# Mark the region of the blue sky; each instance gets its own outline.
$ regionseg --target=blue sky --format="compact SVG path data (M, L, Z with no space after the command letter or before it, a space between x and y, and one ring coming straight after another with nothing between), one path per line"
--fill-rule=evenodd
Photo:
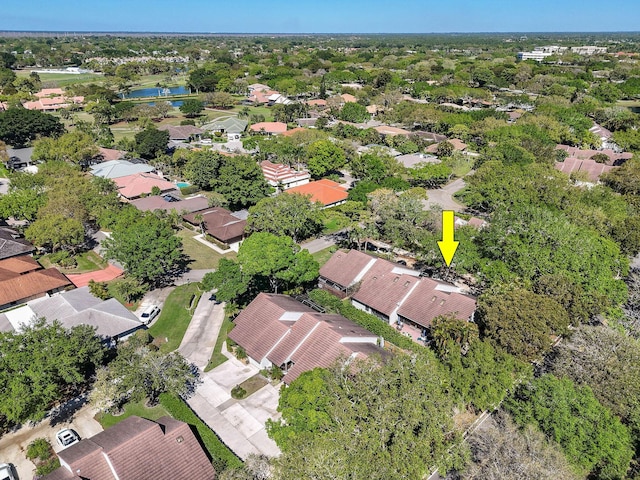
M421 33L444 32L533 32L638 31L640 27L640 5L638 0L528 0L297 0L17 0L0 0L0 30L105 31L220 32L249 33Z

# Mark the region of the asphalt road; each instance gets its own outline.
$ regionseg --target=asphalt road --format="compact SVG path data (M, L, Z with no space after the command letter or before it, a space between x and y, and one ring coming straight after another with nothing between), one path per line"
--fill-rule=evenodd
M423 202L425 210L429 209L433 206L437 205L441 206L444 210L449 210L460 211L465 208L464 206L453 199L453 195L465 187L465 182L463 178L460 178L438 189L431 189L426 191L428 198L427 200Z

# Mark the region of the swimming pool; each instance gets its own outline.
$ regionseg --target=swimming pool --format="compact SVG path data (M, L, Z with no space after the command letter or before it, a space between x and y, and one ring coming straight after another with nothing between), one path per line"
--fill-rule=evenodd
M185 182L177 182L176 185L179 188L185 188L190 186L190 184Z

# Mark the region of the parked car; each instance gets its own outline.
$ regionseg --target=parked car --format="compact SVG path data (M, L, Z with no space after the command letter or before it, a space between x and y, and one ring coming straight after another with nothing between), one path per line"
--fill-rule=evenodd
M140 319L144 324L148 324L156 318L160 313L160 309L157 305L152 305L145 308L140 317Z
M217 298L214 292L209 298L210 301L213 301L215 305L217 305L221 303Z
M16 478L13 474L13 470L11 465L6 463L0 463L0 480L16 480Z
M80 441L80 437L76 432L70 429L63 429L56 433L56 439L58 443L62 448L66 448Z

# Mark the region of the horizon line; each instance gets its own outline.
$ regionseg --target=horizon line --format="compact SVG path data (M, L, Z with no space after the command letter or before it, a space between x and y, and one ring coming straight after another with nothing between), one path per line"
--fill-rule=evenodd
M141 31L123 30L16 30L0 29L0 34L7 33L11 33L66 34L162 34L185 35L255 35L259 36L274 35L458 35L462 34L479 35L483 35L492 34L497 35L520 34L618 34L622 33L639 34L640 30L627 30L595 31L596 30L574 31L570 30L562 31L460 31L434 32L209 32L199 31L195 32L183 31L161 31L147 30Z

